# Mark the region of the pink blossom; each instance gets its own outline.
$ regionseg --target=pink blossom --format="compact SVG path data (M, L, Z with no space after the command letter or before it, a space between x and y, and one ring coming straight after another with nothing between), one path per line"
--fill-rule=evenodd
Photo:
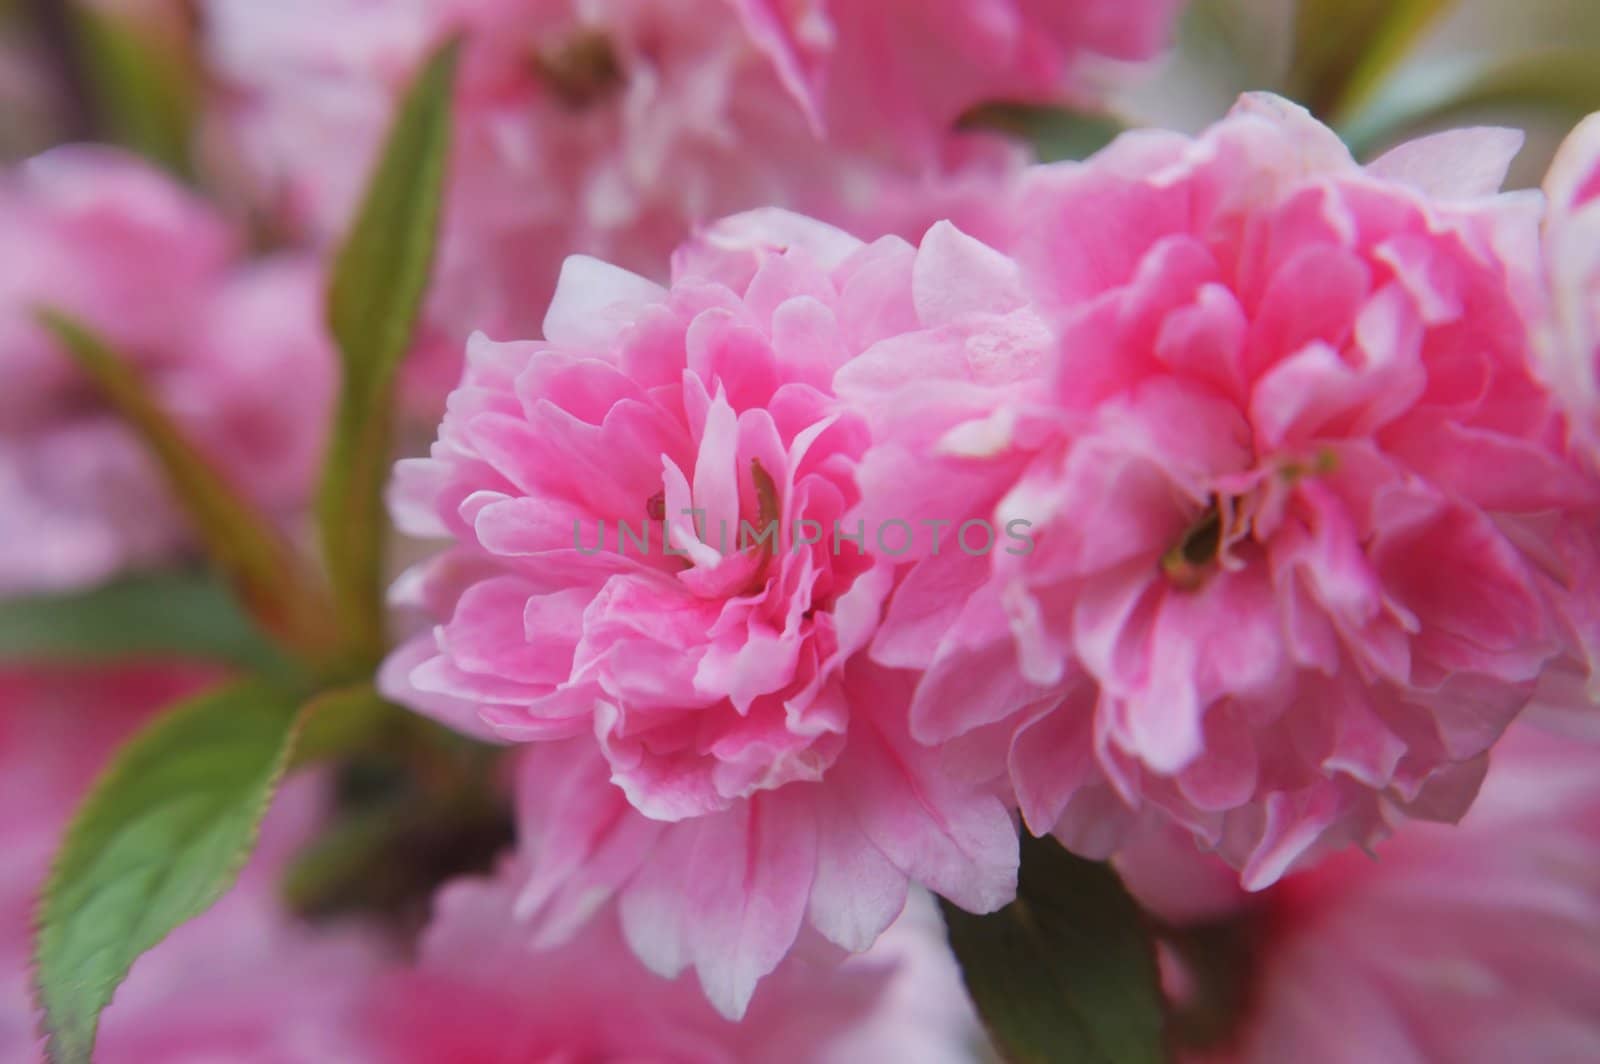
M1600 239L1600 114L1582 121L1559 149L1544 183L1548 208L1543 236L1547 285L1536 349L1544 379L1568 418L1569 441L1592 476L1600 477L1600 256L1594 251ZM1591 512L1570 515L1563 527L1558 556L1575 574L1581 592L1562 600L1563 610L1584 651L1546 674L1542 697L1569 705L1591 706L1600 702L1600 518Z
M929 29L947 54L961 40L1004 65L994 83L909 67L909 57L879 55L885 26L924 26L929 14L893 15L881 5L843 4L820 20L726 0L559 0L282 0L208 0L208 56L227 86L219 107L218 136L237 145L259 197L275 205L314 240L326 240L345 227L398 98L431 48L457 27L469 34L455 114L455 144L443 245L413 389L420 404L431 386L441 395L459 375L459 342L477 330L502 340L536 331L566 254L587 253L660 281L672 251L694 226L733 212L765 206L789 207L871 237L894 232L914 238L936 219L951 218L981 237L991 204L1025 159L1025 151L994 134L953 131L955 113L988 92L1044 95L1087 40L1115 51L1154 32L1119 30L1113 5L1141 25L1166 3L1064 4L1079 15L1005 11L1012 4L944 5ZM830 121L878 122L850 144L829 139L811 91L788 74L795 33L810 41L820 33L850 53L826 60L840 100ZM893 90L855 83L904 67ZM921 99L919 93L959 81L958 98ZM892 114L880 115L874 103L892 101Z
M1226 1062L1337 1064L1350 1061L1555 1064L1600 1057L1600 776L1600 739L1591 716L1577 733L1556 734L1519 721L1496 748L1482 794L1458 827L1409 823L1371 856L1349 852L1287 877L1245 909L1242 920L1262 937L1246 979L1246 1008L1230 1041L1187 1059Z
M1529 368L1528 313L1536 286L1538 197L1494 194L1521 136L1493 129L1445 134L1404 146L1362 169L1332 133L1286 100L1248 95L1225 120L1195 139L1161 132L1132 132L1086 163L1041 168L1029 178L1017 212L1017 254L1039 307L1056 331L1056 356L1045 371L972 357L931 364L882 345L842 369L836 387L870 422L875 442L859 473L865 519L1024 522L1035 548L974 557L920 540L872 648L881 664L924 670L910 715L916 739L1001 752L1027 825L1094 856L1112 853L1139 821L1173 819L1241 868L1251 888L1268 885L1311 849L1380 837L1386 815L1455 820L1472 801L1488 749L1553 659L1576 649L1559 603L1575 584L1549 515L1594 501L1563 453L1559 418Z
M847 950L865 949L898 913L911 879L979 912L1002 906L1015 889L1016 837L1000 798L943 770L939 751L911 742L904 715L915 677L872 665L861 656L888 588L888 568L842 519L857 500L853 468L867 442L860 419L842 414L829 388L833 372L876 343L942 360L965 339L1044 345L1044 330L1023 308L1012 263L948 225L935 227L917 249L892 236L869 245L801 216L766 210L724 220L681 250L670 290L588 258L569 259L540 343L497 344L477 338L430 457L398 466L391 507L402 530L455 543L396 585L395 597L441 623L394 654L382 680L393 697L465 730L510 741L568 740L551 770L573 775L571 803L554 817L574 861L629 807L644 814L629 831L659 837L649 869L630 886L655 940L633 944L660 972L694 964L714 1003L729 1016L741 1013L757 980L780 961L805 923Z
M156 396L220 469L258 502L279 514L293 514L307 499L332 392L332 353L323 331L318 273L308 261L282 260L247 266L238 261L233 232L210 208L143 164L107 149L65 148L46 153L0 176L0 213L8 239L0 254L0 363L8 383L0 403L0 532L9 546L0 565L0 593L74 588L102 580L123 569L167 559L189 539L155 464L35 316L39 307L53 306L85 322L132 359Z
M1166 45L1180 0L986 0L974 4L963 0L884 0L875 4L850 0L736 0L753 39L771 55L777 70L821 128L845 144L892 144L902 152L934 150L959 118L987 101L1056 103L1069 96L1091 106L1098 94L1096 60L1148 60Z
M1576 439L1600 469L1600 250L1600 142L1600 114L1583 121L1564 142L1551 167L1544 186L1550 208L1544 236L1551 291L1551 327L1543 345L1544 366L1556 395L1571 414Z
M721 1064L817 1064L881 1059L963 1064L977 1029L954 963L945 946L937 914L926 896L918 896L872 950L835 966L792 959L760 987L741 1023L718 1016L688 979L663 979L645 969L627 948L611 909L590 922L578 936L554 950L535 950L517 933L516 894L525 871L512 864L495 880L457 882L441 892L415 968L374 984L366 1015L375 1044L374 1060L389 1064L455 1062L519 1064L530 1060L677 1060Z
M382 959L372 943L350 932L313 932L297 925L276 905L276 877L290 854L306 840L321 804L315 778L297 780L282 793L265 826L261 846L239 882L211 911L183 927L138 961L103 1018L96 1060L114 1064L230 1060L260 1061L359 1060L345 1050L356 1045L347 1019L366 980ZM210 675L204 670L144 664L81 674L40 669L14 670L0 675L0 775L7 780L7 800L0 812L0 835L7 855L0 876L0 1059L24 1062L43 1061L31 989L34 899L71 811L116 748L160 708L201 688Z

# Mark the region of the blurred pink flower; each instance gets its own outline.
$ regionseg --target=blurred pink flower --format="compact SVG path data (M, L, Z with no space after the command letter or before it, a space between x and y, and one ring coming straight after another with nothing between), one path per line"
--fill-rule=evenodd
M770 55L780 76L830 138L851 146L889 147L910 154L935 152L955 123L974 107L987 102L1046 103L1072 99L1092 107L1109 72L1093 70L1100 60L1146 60L1166 47L1181 0L978 0L735 0L754 40Z
M362 987L381 959L373 944L352 932L313 932L294 923L277 905L275 877L291 852L306 840L321 805L315 778L304 778L284 789L268 818L257 853L237 884L212 910L179 930L138 961L103 1018L96 1060L112 1064L233 1060L257 1062L353 1061L350 1018ZM201 689L211 674L196 668L143 665L76 674L38 668L0 673L0 774L7 782L7 799L0 817L6 860L0 870L0 1059L27 1063L43 1059L31 989L34 899L72 810L117 747L160 709Z
M537 330L565 255L587 253L660 281L672 250L699 222L766 205L792 208L871 238L893 232L913 239L935 220L949 218L982 238L999 191L1027 157L1024 150L996 134L954 130L959 112L988 97L1051 97L1085 49L1137 55L1149 51L1171 4L1164 1L952 4L778 4L707 0L438 0L208 0L208 52L225 85L215 135L236 144L260 198L274 204L313 239L324 240L341 230L358 199L397 98L430 48L456 27L470 34L456 108L455 145L443 245L420 355L411 367L417 402L434 404L459 374L459 342L476 330L502 340Z
M391 505L403 532L452 539L455 545L399 582L395 597L442 623L396 651L382 677L391 696L464 730L514 741L582 738L561 758L600 786L565 814L585 839L584 813L598 802L609 819L631 805L647 816L639 830L677 826L659 877L637 888L654 892L657 968L674 970L693 959L714 1003L729 1016L741 1013L757 980L781 959L806 921L842 948L864 950L899 911L910 878L977 912L1002 906L1015 890L1016 835L999 798L942 772L939 751L910 742L904 715L914 678L861 660L888 586L888 566L862 550L873 542L841 522L856 499L852 468L867 442L859 419L841 414L829 388L834 371L876 343L942 360L953 344L1046 344L1043 329L1023 308L1010 261L947 225L935 226L918 249L890 236L867 246L837 230L776 210L724 219L681 250L670 290L584 257L569 260L539 343L495 344L478 337L430 458L399 465Z
M1227 1044L1183 1058L1226 1064L1386 1062L1473 1064L1563 1064L1600 1058L1600 739L1592 715L1576 733L1557 734L1520 721L1497 746L1481 796L1458 827L1408 823L1370 856L1351 851L1289 876L1255 900L1245 917L1260 935L1238 1028Z
M331 402L333 357L322 327L319 285L313 264L298 259L240 266L232 231L210 208L144 164L105 148L59 148L0 175L0 213L7 240L0 254L0 366L8 382L0 403L0 536L8 545L0 561L0 594L63 589L96 583L127 567L159 562L184 545L188 537L156 467L34 314L43 305L80 318L134 360L155 394L218 467L258 502L280 514L291 514L306 502Z
M1600 115L1592 115L1574 130L1557 154L1544 184L1549 206L1545 232L1546 255L1551 285L1552 330L1544 339L1544 366L1556 395L1572 415L1574 436L1600 471Z
M1551 515L1595 500L1563 452L1560 421L1529 367L1528 335L1537 282L1537 195L1494 195L1521 135L1490 129L1448 133L1404 146L1362 169L1333 134L1288 101L1257 94L1200 137L1132 132L1086 163L1040 168L1028 179L1017 214L1017 255L1040 310L1057 332L1057 357L1045 372L980 351L938 363L883 344L841 369L836 388L870 423L875 441L858 474L864 519L966 520L1030 529L1032 551L935 552L923 533L872 647L881 664L924 671L911 712L912 735L926 743L965 741L1003 757L1026 823L1096 857L1114 851L1140 817L1173 818L1242 869L1249 887L1265 887L1316 846L1372 842L1393 813L1453 821L1471 803L1489 746L1531 694L1545 664L1577 648L1559 605L1583 559L1563 569Z
M517 931L516 894L525 871L511 864L494 880L457 882L441 892L415 968L374 984L366 1012L378 1064L517 1064L532 1060L679 1060L708 1064L849 1064L869 1060L913 1060L921 1064L964 1064L978 1030L936 912L928 897L919 894L871 951L833 966L792 958L761 986L739 1024L718 1015L687 979L664 979L648 971L628 952L611 909L594 918L577 936L555 949L534 950Z
M1545 263L1548 282L1548 301L1537 348L1545 381L1568 416L1570 441L1591 474L1600 478L1600 251L1600 127L1600 115L1593 115L1578 126L1560 148L1544 183L1548 207L1544 233ZM1578 573L1583 592L1564 601L1568 618L1586 648L1586 660L1570 673L1588 678L1587 689L1569 689L1567 701L1600 702L1600 519L1591 514L1569 526L1562 559Z

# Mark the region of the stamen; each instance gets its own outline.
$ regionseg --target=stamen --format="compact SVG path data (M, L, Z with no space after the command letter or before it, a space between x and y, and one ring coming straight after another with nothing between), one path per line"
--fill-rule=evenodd
M1164 555L1161 561L1162 570L1174 584L1185 590L1194 590L1203 582L1208 568L1217 560L1222 545L1223 525L1220 501L1214 498L1201 517L1185 534L1181 541Z
M775 481L757 459L751 459L751 474L757 497L757 524L756 533L762 553L760 564L749 582L746 593L752 594L765 586L772 559L780 549L781 530L778 526L781 519L781 506ZM742 547L743 531L742 526L739 533Z
M1331 474L1338 469L1338 454L1330 447L1321 447L1308 463L1297 460L1286 461L1279 466L1279 476L1286 483L1292 485L1307 477L1316 477Z

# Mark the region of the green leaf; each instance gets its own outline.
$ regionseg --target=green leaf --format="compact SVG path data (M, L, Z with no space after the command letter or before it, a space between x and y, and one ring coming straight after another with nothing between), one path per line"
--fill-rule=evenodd
M1415 128L1435 125L1492 110L1542 111L1568 123L1600 108L1600 47L1590 46L1548 49L1485 61L1455 63L1443 70L1423 71L1414 76L1398 79L1350 120L1340 131L1359 157Z
M460 40L451 40L434 54L403 101L360 211L335 261L329 296L329 321L341 355L343 383L319 498L321 535L342 631L356 656L373 660L383 651L382 548L386 526L381 494L390 463L391 406L397 368L410 345L429 279L437 238L449 151L454 77L460 50Z
M359 683L322 692L308 705L309 716L306 728L297 746L295 762L301 764L336 757L382 743L393 725L410 720L408 712L381 698L371 683Z
M300 719L294 699L257 680L230 686L181 704L146 727L122 750L76 811L41 897L35 981L43 1008L48 1057L56 1064L89 1062L100 1015L135 960L178 926L211 906L233 882L254 844L261 820L287 766Z
M73 662L101 663L152 657L223 662L259 672L280 672L288 665L215 579L202 573L176 572L139 575L81 593L0 600L0 663Z
M1456 0L1301 0L1297 11L1291 77L1291 94L1320 116L1337 122L1360 108L1433 22L1452 7Z
M1023 836L1018 898L998 913L978 917L945 902L943 907L950 940L961 964L966 984L999 1049L1009 1060L1027 1064L1155 1064L1164 1060L1164 1024L1153 943L1141 913L1108 865L1075 858L1052 840Z
M87 373L115 409L128 422L157 461L215 565L264 629L313 660L327 653L336 638L322 586L269 521L214 468L159 405L128 361L82 324L65 315L46 309L39 318Z
M93 105L111 138L180 174L189 173L191 140L198 112L198 74L179 41L165 39L132 21L79 1L71 14Z

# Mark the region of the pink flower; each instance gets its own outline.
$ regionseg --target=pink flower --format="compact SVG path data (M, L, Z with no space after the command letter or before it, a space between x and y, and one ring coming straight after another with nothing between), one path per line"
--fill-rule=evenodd
M1562 452L1560 423L1528 365L1528 311L1536 284L1537 197L1494 194L1521 136L1496 129L1448 133L1404 146L1362 169L1333 134L1288 101L1248 95L1227 119L1195 139L1159 132L1130 133L1090 161L1038 169L1017 208L1018 259L1058 339L1048 371L972 358L929 364L882 345L840 371L837 388L870 421L875 441L859 472L865 520L982 520L1027 534L1031 549L935 552L924 532L872 648L881 664L924 670L911 711L911 734L927 744L968 736L977 748L1001 750L1026 823L1094 856L1112 852L1139 818L1174 819L1264 887L1315 847L1374 840L1389 814L1455 820L1471 802L1489 748L1552 659L1575 649L1558 604L1576 577L1561 569L1548 515L1594 501Z
M392 656L382 681L393 697L465 730L513 741L571 740L554 765L574 774L572 805L554 817L578 851L631 806L643 814L636 831L659 834L653 873L634 882L657 941L636 946L659 971L695 963L714 1003L729 1016L742 1012L757 980L780 961L805 922L846 950L864 950L900 911L909 878L979 912L1002 906L1015 889L1016 837L1000 798L943 771L938 751L911 743L904 716L914 678L862 660L888 586L888 567L843 519L857 500L853 469L867 442L860 420L840 412L829 385L836 370L876 343L941 360L964 341L1044 345L1044 331L1022 306L1012 263L948 225L934 227L918 249L891 237L867 246L835 229L780 211L728 218L682 249L670 290L584 257L569 260L539 343L495 344L478 337L430 458L398 466L392 508L404 532L453 539L454 546L397 584L395 596L441 622Z
M34 315L45 305L66 311L99 332L134 361L154 393L218 467L258 502L279 514L293 514L308 496L332 392L332 354L321 325L320 283L310 262L283 260L249 267L237 264L234 234L212 210L143 164L106 149L66 147L36 158L0 176L0 211L8 239L0 254L0 364L8 383L0 404L0 533L9 545L0 564L0 593L64 589L95 583L125 568L163 561L189 541L154 462Z
M1230 1042L1196 1058L1266 1064L1289 1059L1316 1064L1362 1061L1556 1064L1600 1057L1600 741L1590 717L1583 732L1559 735L1519 722L1498 746L1479 800L1457 828L1411 823L1371 856L1351 852L1289 876L1261 896L1243 918L1262 937L1247 978L1246 1009Z
M936 912L927 898L920 895L870 952L833 966L792 959L761 986L741 1023L720 1017L687 979L664 979L646 970L625 946L613 910L598 916L574 939L553 950L534 950L517 934L516 893L524 871L512 865L495 880L457 882L441 892L415 968L373 984L365 1015L374 1044L373 1060L384 1063L520 1064L531 1060L673 1060L751 1064L839 1064L876 1059L958 1064L968 1060L976 1026Z
M1600 251L1595 250L1600 243L1600 114L1585 119L1569 136L1555 158L1544 185L1550 209L1545 231L1546 256L1551 285L1551 329L1543 344L1544 366L1556 396L1571 413L1575 437L1600 470Z
M316 780L304 778L287 787L269 816L258 852L236 886L208 913L180 929L137 963L104 1016L95 1060L116 1064L230 1059L255 1061L352 1060L348 1018L360 990L381 959L371 943L347 932L314 932L295 924L277 907L275 878L292 852L307 839L319 807ZM118 745L163 706L199 690L210 676L203 670L151 665L74 674L33 668L0 674L0 773L7 781L7 800L0 812L0 835L7 857L0 875L0 1059L24 1062L43 1061L31 991L34 899L71 812Z
M1055 103L1068 95L1091 106L1097 93L1093 68L1098 60L1148 60L1165 46L1181 0L984 0L975 4L961 0L859 2L855 0L736 0L753 39L770 54L780 75L830 137L851 145L890 143L903 152L934 151L953 125L972 108L990 101Z
M1600 115L1590 116L1572 132L1557 153L1544 184L1548 208L1543 236L1548 289L1541 315L1537 349L1539 365L1550 391L1567 416L1569 441L1591 476L1600 476L1600 258L1595 249L1600 237ZM1575 573L1580 592L1562 600L1564 612L1584 649L1569 663L1546 674L1544 698L1587 707L1600 703L1600 518L1592 513L1580 514L1566 522L1559 558Z
M887 71L877 52L883 29L876 17L798 26L730 0L622 0L606 4L523 0L283 0L208 0L208 55L229 86L220 106L219 136L236 141L256 190L317 241L342 231L357 201L397 98L431 48L457 27L470 35L455 110L455 146L443 243L414 390L432 406L459 374L460 342L476 330L501 339L535 332L567 253L587 253L658 280L665 278L670 252L696 225L739 210L786 206L873 237L893 231L914 238L936 219L953 218L980 237L990 203L1026 157L1022 149L995 135L951 130L950 100L927 101L932 111L903 126L901 116L924 105L916 95L930 87L927 72L906 70L884 128L864 132L855 146L825 140L811 93L785 74L790 34L829 33L852 54L836 63L839 94L870 71ZM948 42L979 25L984 56L1010 58L993 91L1044 93L1076 47L1045 48L1044 15L958 14L949 4L936 32ZM840 119L878 112L840 103ZM1166 5L1141 2L1122 6L1139 12ZM913 135L914 148L893 142L902 131ZM864 100L886 99L875 86L866 86ZM977 102L982 85L960 90Z

